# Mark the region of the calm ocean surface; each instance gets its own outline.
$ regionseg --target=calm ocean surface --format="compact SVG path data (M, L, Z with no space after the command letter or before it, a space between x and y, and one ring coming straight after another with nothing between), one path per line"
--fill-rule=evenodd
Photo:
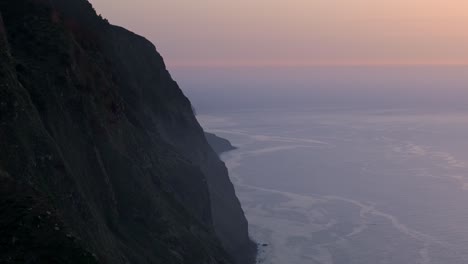
M205 129L228 139L240 149L222 155L227 165L250 224L251 235L258 243L269 244L260 248L259 262L269 264L376 264L380 263L395 264L460 264L468 262L468 112L389 110L363 110L303 109L299 110L272 109L268 110L233 112L197 116Z

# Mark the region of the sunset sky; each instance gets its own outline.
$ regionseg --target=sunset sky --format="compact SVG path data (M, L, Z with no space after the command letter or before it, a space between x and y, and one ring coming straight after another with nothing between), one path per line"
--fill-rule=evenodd
M91 0L95 8L113 23L122 25L150 39L163 54L168 64L173 67L192 66L285 66L324 64L464 64L468 62L468 3L464 0L271 0L239 0L235 1L201 0L197 1L187 0L159 1L141 0Z

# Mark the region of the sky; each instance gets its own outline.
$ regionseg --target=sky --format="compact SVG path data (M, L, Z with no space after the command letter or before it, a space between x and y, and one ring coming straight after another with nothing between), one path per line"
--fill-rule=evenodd
M468 1L464 0L244 0L229 1L223 0L91 0L98 13L109 19L111 23L123 26L150 39L162 55L172 75L200 113L225 109L236 109L285 106L352 107L467 107L468 88Z
M468 64L468 2L464 0L267 0L238 0L234 1L214 0L168 0L164 1L144 0L90 0L98 12L115 24L121 25L147 37L156 45L170 67L245 66L280 66L388 64Z

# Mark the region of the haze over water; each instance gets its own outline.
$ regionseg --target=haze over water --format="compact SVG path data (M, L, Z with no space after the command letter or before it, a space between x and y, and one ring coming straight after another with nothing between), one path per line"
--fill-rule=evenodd
M215 70L212 87L205 83L203 75L178 73L183 85L187 82L195 84L186 90L199 112L198 118L206 129L231 140L239 149L222 155L228 167L237 192L249 221L253 238L269 246L260 247L260 263L289 264L318 263L322 264L431 263L468 264L468 168L468 112L464 106L467 98L464 88L468 84L467 69L462 67L327 68L279 69L274 75L269 68L269 78L265 79L267 69Z
M200 113L207 111L217 111L279 107L347 108L351 109L362 108L392 108L427 109L431 110L444 109L466 108L468 95L468 66L364 66L290 67L232 67L176 68L172 71L175 78Z

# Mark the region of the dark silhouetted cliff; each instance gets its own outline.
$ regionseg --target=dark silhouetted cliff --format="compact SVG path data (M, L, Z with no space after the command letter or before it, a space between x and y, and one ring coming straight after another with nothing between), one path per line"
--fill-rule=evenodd
M0 263L249 263L254 263L256 245L248 238L247 224L224 165L208 145L202 129L194 117L190 103L166 69L162 58L150 42L122 28L111 25L96 14L89 3L83 0L0 0Z
M220 154L236 149L231 143L231 142L226 139L217 136L216 134L205 132L205 136L209 144L213 149L216 153Z

